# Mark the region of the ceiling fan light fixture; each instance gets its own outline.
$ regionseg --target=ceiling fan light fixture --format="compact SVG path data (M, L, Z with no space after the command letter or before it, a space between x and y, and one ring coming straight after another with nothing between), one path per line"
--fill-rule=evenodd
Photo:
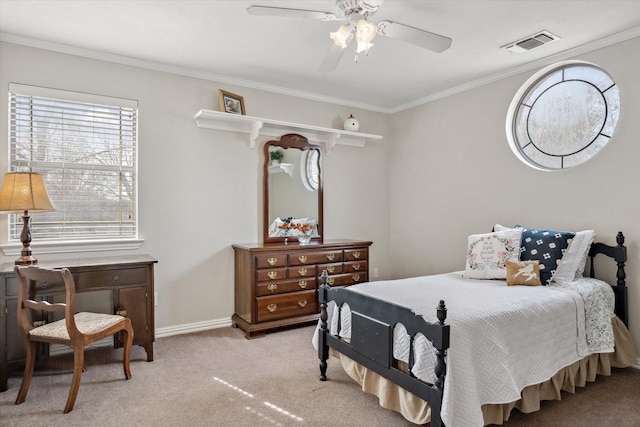
M356 25L356 40L360 43L370 43L376 35L377 27L375 24L368 22L364 19L361 19Z
M361 19L356 25L356 38L357 42L356 55L356 63L357 61L357 54L363 52L368 56L368 50L374 45L371 42L376 35L377 27L375 24L367 22L365 19Z
M347 41L351 33L351 29L348 27L343 25L335 32L330 32L330 37L334 42L338 46L344 49L347 47Z

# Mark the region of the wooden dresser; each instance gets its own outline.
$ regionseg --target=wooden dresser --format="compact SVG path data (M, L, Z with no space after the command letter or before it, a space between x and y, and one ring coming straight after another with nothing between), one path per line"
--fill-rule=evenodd
M139 345L145 348L148 362L153 360L154 324L154 265L158 260L148 255L61 260L55 261L39 261L40 266L52 268L69 268L75 280L77 292L105 291L111 294L113 306L111 313L118 313L131 319L134 332L134 345ZM22 329L19 325L17 317L18 305L18 284L13 262L0 265L0 344L0 391L7 391L7 378L11 372L23 368L26 356L26 349ZM64 294L53 294L43 290L34 292L38 297L47 299L51 302L64 302ZM48 346L39 347L39 356L48 355ZM114 346L119 347L123 345L115 334Z
M232 318L233 325L244 330L247 338L265 335L266 331L286 326L308 323L318 319L319 308L317 290L320 284L320 276L323 270L327 270L329 277L329 284L333 286L346 286L368 281L369 275L369 248L372 243L368 241L332 240L321 243L313 242L308 245L300 245L297 241L288 243L244 244L234 244L235 258L235 312Z

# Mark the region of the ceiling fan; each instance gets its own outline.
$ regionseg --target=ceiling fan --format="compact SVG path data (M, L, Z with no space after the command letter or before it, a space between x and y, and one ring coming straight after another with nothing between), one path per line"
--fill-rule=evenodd
M404 41L435 52L442 52L450 47L452 40L446 37L413 27L384 19L376 24L367 20L378 11L384 0L336 0L336 12L330 12L300 9L253 5L246 10L252 15L303 18L317 19L323 21L347 21L337 31L330 33L330 37L334 42L320 67L320 71L329 72L336 68L346 49L355 37L357 42L355 61L358 62L358 54L362 52L368 55L368 51L373 45L372 40L377 35Z

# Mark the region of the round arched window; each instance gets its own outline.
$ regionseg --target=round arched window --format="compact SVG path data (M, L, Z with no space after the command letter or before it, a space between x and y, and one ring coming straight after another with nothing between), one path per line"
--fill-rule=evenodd
M518 91L512 101L507 115L506 132L510 147L517 157L528 165L537 169L550 171L567 169L579 165L592 158L610 141L619 118L620 106L620 99L618 87L608 73L596 65L581 61L567 61L544 68L530 78Z
M320 152L316 149L303 151L301 158L301 166L300 170L303 184L310 191L318 190L320 184L319 180L320 180L319 160Z

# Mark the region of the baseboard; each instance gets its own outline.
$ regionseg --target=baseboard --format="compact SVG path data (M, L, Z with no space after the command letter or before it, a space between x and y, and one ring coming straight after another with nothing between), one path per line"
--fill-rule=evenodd
M157 328L155 331L155 337L159 338L202 331L214 329L231 326L231 318L224 318L222 319L217 319L206 321L185 324L162 328Z
M202 331L214 329L231 326L231 318L226 318L192 323L162 328L157 328L155 331L155 337L159 338ZM49 354L53 356L72 352L71 347L59 344L50 344ZM86 346L86 349L105 347L109 347L113 346L113 337L108 337Z

